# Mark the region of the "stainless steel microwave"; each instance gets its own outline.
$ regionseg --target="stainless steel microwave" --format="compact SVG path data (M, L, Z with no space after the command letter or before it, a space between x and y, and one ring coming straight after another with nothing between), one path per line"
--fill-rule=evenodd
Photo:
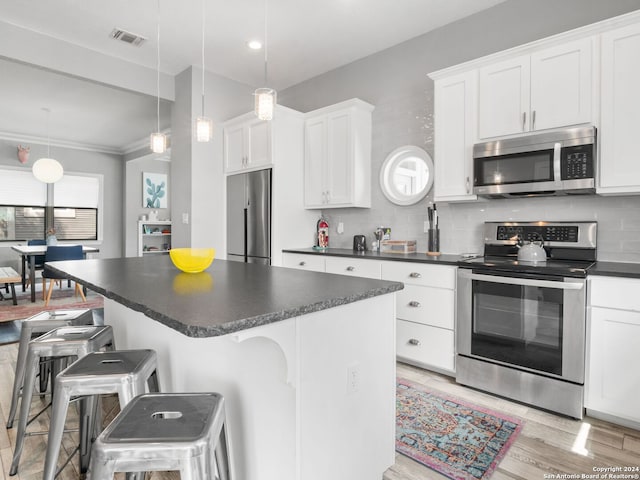
M583 126L482 143L475 144L473 149L474 183L473 193L479 196L492 198L595 193L596 149L596 128L592 126Z

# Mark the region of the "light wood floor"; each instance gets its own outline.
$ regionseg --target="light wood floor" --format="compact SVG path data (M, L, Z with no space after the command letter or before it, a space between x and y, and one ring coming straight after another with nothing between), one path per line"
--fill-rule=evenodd
M525 427L492 477L493 480L513 479L526 480L545 479L544 474L592 474L594 466L609 466L613 467L640 466L640 431L617 426L592 418L587 418L582 422L558 416L476 391L456 384L451 378L399 363L397 369L399 376L486 407L525 419ZM18 475L10 477L8 473L11 462L16 428L5 430L14 373L17 344L0 346L0 480L41 480L46 440L46 436L30 436L26 440ZM404 456L396 454L396 464L385 473L384 480L441 480L446 478ZM75 457L58 478L62 480L74 480L82 477L77 473L77 462ZM176 472L148 474L152 480L171 480L180 478ZM77 443L72 434L66 434L63 448L69 453ZM106 399L105 406L110 411L106 422L116 413L115 399ZM39 427L32 423L29 430L44 429L48 421L45 415ZM117 479L123 479L124 475L118 474ZM40 400L34 400L34 406ZM584 441L578 440L584 436Z

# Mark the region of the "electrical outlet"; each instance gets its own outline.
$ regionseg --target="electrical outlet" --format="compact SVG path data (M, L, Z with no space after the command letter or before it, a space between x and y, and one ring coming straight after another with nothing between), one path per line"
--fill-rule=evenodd
M344 224L343 222L339 222L337 226L337 233L340 234L344 233Z
M423 227L424 233L428 233L429 229L429 223L428 221L424 221L424 223Z
M361 378L360 365L357 363L353 363L347 367L347 393L354 393L360 390L360 386Z
M188 224L189 222L189 214L187 213L182 213L182 223L184 224Z

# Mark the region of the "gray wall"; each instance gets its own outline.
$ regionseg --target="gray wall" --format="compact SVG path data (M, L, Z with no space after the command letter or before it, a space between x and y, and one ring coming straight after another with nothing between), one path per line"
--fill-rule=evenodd
M420 146L433 155L433 84L427 77L428 73L469 60L634 10L640 9L640 0L537 0L510 0L492 8L422 36L279 92L279 103L304 112L354 97L358 97L376 106L373 116L372 175L372 209L336 209L323 211L331 225L330 244L334 247L351 248L352 235L363 233L372 241L374 227L382 225L392 228L392 239L417 239L420 252L427 249L426 235L423 231L427 204L432 198L433 192L417 205L404 207L394 206L383 196L379 186L378 174L385 157L394 149L407 143ZM640 261L640 208L640 197L587 197L567 199L556 197L532 199L482 201L471 204L443 204L438 206L441 220L441 251L449 253L476 252L482 249L481 225L484 221L501 220L597 220L599 224L599 259L604 260ZM345 229L341 236L334 230L338 223L343 221ZM313 232L315 225L308 225L309 232Z
M123 224L122 220L124 189L124 164L121 156L90 151L51 146L51 156L59 161L68 173L84 173L101 174L103 178L103 207L102 242L86 242L97 245L100 249L100 253L93 256L103 258L113 258L122 256L123 248ZM29 170L36 160L46 155L47 146L21 141L0 140L0 165L7 165L13 167L21 167L16 155L17 144L31 146L30 159L24 168ZM0 242L0 265L18 265L17 255L10 248L15 242Z
M163 220L172 218L171 211L171 198L174 193L170 175L170 162L166 161L154 159L152 155L147 155L146 157L133 160L126 162L125 198L124 219L125 245L124 256L130 257L138 255L138 221L142 215L148 215L151 209L143 207L142 194L143 190L142 177L143 172L168 174L168 208L158 209L158 219Z
M223 172L223 146L222 121L251 111L253 104L252 87L207 72L205 78L205 115L214 121L214 133L212 141L205 143L196 142L193 135L194 119L201 114L202 70L193 66L176 76L176 93L172 116L171 180L173 193L170 201L173 215L173 247L215 247L217 258L225 258L226 231L225 194L225 178ZM182 216L186 213L189 217L189 224L182 223Z

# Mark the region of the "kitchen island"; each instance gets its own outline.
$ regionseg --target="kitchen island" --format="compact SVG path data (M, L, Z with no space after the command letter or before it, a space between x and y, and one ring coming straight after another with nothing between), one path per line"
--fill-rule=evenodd
M394 460L395 400L395 292L404 287L399 283L217 260L204 272L197 274L180 273L166 256L55 262L46 266L105 296L105 323L113 325L117 348L155 348L162 391L215 391L225 395L235 478L246 480L314 480L319 479L378 480Z

